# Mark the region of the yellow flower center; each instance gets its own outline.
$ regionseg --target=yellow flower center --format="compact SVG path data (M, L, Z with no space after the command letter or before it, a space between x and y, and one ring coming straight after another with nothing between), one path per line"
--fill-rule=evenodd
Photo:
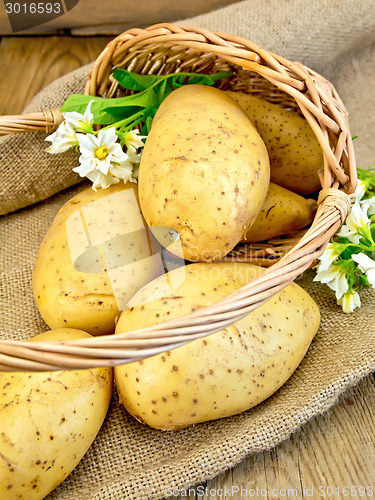
M95 157L99 159L99 160L103 160L108 156L109 152L109 148L105 146L103 146L99 148L95 151Z

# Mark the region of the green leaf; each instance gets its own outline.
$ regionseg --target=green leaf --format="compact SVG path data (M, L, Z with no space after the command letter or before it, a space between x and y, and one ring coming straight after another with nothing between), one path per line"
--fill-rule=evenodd
M163 80L159 84L154 86L152 90L155 94L156 98L156 106L159 107L160 105L167 96L168 95L172 92L172 90L168 84L168 83L167 79Z
M139 91L145 90L167 80L174 88L178 88L183 85L192 84L213 85L220 80L232 76L234 72L228 71L215 73L210 75L197 73L188 73L181 72L164 75L141 75L122 69L113 69L113 78L121 84L125 89Z
M150 115L150 116L147 117L145 121L145 124L142 130L142 135L148 135L151 129L152 122L153 120L153 116ZM155 112L156 114L156 109Z
M90 101L96 101L101 99L98 97L89 96L81 94L72 94L66 100L61 108L61 112L73 112L75 111L82 114L84 113Z
M142 75L135 73L122 69L113 69L113 75L114 79L123 87L130 90L141 91L146 89L158 82L159 82L161 78L165 78L165 76L155 75Z
M73 94L66 100L61 109L62 113L73 112L84 113L88 105L92 100L91 111L94 117L94 123L100 125L111 125L126 120L131 125L133 116L137 115L134 119L138 124L140 111L144 110L144 128L148 133L151 127L152 121L157 109L166 97L175 89L188 84L195 84L214 85L218 80L229 77L234 73L229 71L216 73L211 75L190 73L174 73L166 75L141 75L122 69L116 69L112 72L114 77L123 87L137 92L131 95L118 98L104 98L79 94Z
M121 119L130 117L141 109L151 107L157 105L157 97L153 93L143 92L135 95L118 98L105 98L95 97L78 94L71 95L65 102L61 109L62 112L69 112L76 111L83 114L87 107L90 101L93 101L91 108L94 118L94 123L104 125L112 124Z
M183 85L191 84L210 85L214 85L218 81L225 78L229 77L233 75L233 73L229 71L225 72L221 72L209 75L205 74L185 73L176 73L173 75L172 85L177 88Z

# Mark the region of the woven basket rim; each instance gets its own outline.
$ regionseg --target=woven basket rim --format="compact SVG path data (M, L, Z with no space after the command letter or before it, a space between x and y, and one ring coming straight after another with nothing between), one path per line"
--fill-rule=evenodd
M324 169L321 175L322 188L319 195L317 212L311 227L285 255L263 273L233 294L216 303L198 310L186 316L136 331L81 340L45 342L0 341L0 371L39 371L113 366L141 359L177 347L182 344L220 330L248 314L290 283L313 263L323 252L330 239L342 225L353 203L357 177L354 152L346 109L333 85L319 74L298 62L291 62L283 57L265 50L250 41L232 34L211 31L191 26L160 23L144 29L136 28L125 31L111 41L97 58L87 81L85 93L91 95L104 94L111 84L110 74L113 67L118 67L137 51L150 51L152 47L178 47L201 54L211 54L223 60L259 75L293 98L315 134L323 150ZM62 118L58 109L33 114L28 124L27 118L9 117L8 122L15 124L12 131L31 130L31 126L38 126L38 130L49 131L57 127ZM5 122L0 120L0 134Z

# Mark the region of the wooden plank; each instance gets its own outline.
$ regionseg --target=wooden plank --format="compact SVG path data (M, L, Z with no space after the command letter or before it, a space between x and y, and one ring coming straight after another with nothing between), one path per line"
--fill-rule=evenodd
M0 115L19 114L31 100L34 95L57 78L94 60L113 37L62 37L55 36L51 37L3 37L0 44L0 59L1 63L0 82Z
M65 29L75 29L76 34L119 33L133 27L142 27L161 22L171 22L209 12L236 2L238 0L189 0L189 2L173 2L169 0L139 0L135 2L130 0L123 1L111 0L93 2L92 0L80 0L78 4L70 11L59 17L42 25L22 32L22 34L47 34L60 33ZM5 9L0 9L0 34L6 34L12 33Z
M227 491L236 493L230 498L266 498L270 500L282 498L332 498L353 497L371 498L371 491L369 487L366 494L359 494L359 486L375 486L375 423L374 419L375 397L375 383L374 376L370 375L339 398L338 403L325 413L314 418L285 441L272 450L249 456L237 466L202 485L189 489L187 497L183 492L176 500L190 499L213 500L224 498L218 494L227 487ZM357 495L348 493L345 487L357 487Z

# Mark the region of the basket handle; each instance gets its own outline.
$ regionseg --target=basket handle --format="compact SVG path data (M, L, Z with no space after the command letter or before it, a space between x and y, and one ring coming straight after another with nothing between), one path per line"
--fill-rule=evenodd
M20 115L8 115L0 116L0 136L11 134L38 131L50 133L57 129L60 124L63 120L63 116L59 108L45 110L40 112Z

